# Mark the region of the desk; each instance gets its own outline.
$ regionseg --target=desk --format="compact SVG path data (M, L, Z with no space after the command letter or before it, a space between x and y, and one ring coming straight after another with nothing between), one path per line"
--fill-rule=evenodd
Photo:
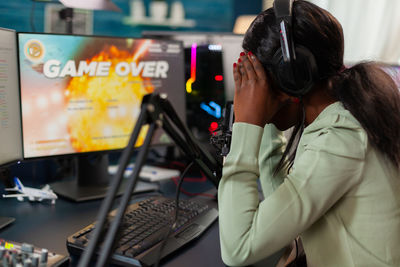
M42 248L46 248L54 252L64 255L68 255L66 244L66 238L94 221L101 204L100 200L79 203L75 203L62 199L58 199L55 205L45 203L27 202L29 201L20 202L15 199L0 199L0 216L5 216L17 218L15 222L4 229L0 230L0 237L12 241L21 242L26 242ZM161 266L166 267L202 267L207 266L212 267L225 266L221 259L220 250L218 222L215 222L200 238L185 246L166 258L161 262ZM262 266L266 267L275 265L282 252L279 252L254 266ZM139 200L143 198L143 196L134 196L132 200Z
M58 199L55 205L44 203L27 202L29 201L20 202L15 199L0 199L0 206L1 216L15 217L17 221L0 231L0 237L11 241L31 243L36 246L48 249L59 254L68 255L66 244L66 238L95 220L101 201L92 201L80 203L75 203L62 199ZM225 266L222 261L220 254L218 227L217 221L197 240L189 244L168 257L162 262L161 266L172 267L189 266L193 267L216 266Z

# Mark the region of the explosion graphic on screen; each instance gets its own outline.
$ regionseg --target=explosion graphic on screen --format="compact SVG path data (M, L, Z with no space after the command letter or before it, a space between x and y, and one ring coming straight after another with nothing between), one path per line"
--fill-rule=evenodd
M92 77L87 74L85 74L80 77L72 77L65 91L65 95L67 100L67 110L69 114L68 125L68 130L73 148L78 152L107 150L112 149L122 148L127 145L131 132L140 113L140 107L143 96L154 91L154 87L149 79L138 76L127 75L122 77L115 72L115 67L117 63L123 61L129 63L138 62L151 43L145 42L134 52L119 49L115 46L109 46L95 56L88 60L86 60L88 64L91 62L111 62L111 66L107 77ZM142 144L148 128L144 126L136 144L137 147Z

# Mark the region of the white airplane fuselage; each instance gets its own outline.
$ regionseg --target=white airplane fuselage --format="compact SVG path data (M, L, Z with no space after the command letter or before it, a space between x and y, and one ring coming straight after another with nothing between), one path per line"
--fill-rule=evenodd
M15 177L14 180L15 184L15 188L7 188L4 190L9 191L16 191L20 194L11 194L3 195L3 198L7 198L16 197L19 201L23 201L24 197L28 198L31 201L37 201L50 200L52 204L55 204L56 199L58 198L56 194L52 191L48 185L47 185L41 189L39 189L28 187L23 186L23 185L17 177Z

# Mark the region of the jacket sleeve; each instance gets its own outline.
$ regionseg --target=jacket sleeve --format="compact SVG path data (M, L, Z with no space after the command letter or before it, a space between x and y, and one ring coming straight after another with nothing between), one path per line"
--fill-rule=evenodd
M259 155L259 171L260 173L259 178L264 198L266 198L282 183L287 171L286 169L282 169L281 171L274 175L275 169L281 159L286 145L286 141L284 137L282 132L277 129L273 124L267 124L264 128L260 146Z
M257 188L257 180L260 176L258 159L260 151L263 129L257 126L243 123L234 123L231 150L224 165L223 173L218 192L221 252L224 263L233 266L249 265L262 260L285 246L320 217L342 196L354 185L358 183L362 168L364 155L362 143L359 150L353 152L349 151L340 151L340 155L336 153L337 149L334 144L338 139L345 140L343 130L333 129L323 132L310 146L306 146L303 153L296 159L291 173L285 177L284 181L274 192L272 188L266 191L272 192L260 203ZM274 139L271 135L271 153L278 150L273 149ZM335 147L332 152L329 147Z

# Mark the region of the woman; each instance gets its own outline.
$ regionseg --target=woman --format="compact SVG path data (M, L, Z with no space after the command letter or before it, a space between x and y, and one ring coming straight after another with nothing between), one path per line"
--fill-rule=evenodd
M279 31L272 8L259 14L248 29L243 42L244 50L234 68L235 89L234 105L235 119L230 152L224 164L223 175L219 186L220 238L223 261L228 265L248 265L260 261L287 245L299 235L302 240L308 266L400 266L400 94L393 81L374 64L360 64L348 69L343 68L344 43L342 29L338 21L328 12L306 1L295 1L293 5L293 34L295 43L309 49L315 57L318 68L318 77L310 91L299 99L282 92L277 84L270 63L275 53L280 48ZM279 130L286 130L294 125L294 130L286 148ZM261 183L264 199L260 202L258 194L258 178Z

